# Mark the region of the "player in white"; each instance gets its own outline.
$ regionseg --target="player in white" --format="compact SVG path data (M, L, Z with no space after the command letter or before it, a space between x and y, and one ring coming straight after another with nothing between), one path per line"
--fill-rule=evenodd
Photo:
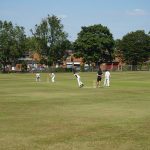
M111 76L109 71L107 69L104 76L104 86L109 87L110 85L110 78Z
M40 82L40 73L36 73L36 82Z
M81 81L80 77L78 73L74 73L74 75L77 79L78 85L80 88L84 86L84 85Z
M51 78L51 81L54 82L55 82L55 75L56 74L53 73L49 74Z

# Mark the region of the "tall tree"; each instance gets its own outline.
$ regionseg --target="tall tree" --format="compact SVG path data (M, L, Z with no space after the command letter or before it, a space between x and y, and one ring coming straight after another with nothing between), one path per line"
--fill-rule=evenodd
M80 33L79 32L78 37L74 44L75 49L76 53L76 56L81 57L85 60L84 61L88 63L89 64L92 62L110 62L112 61L112 57L114 42L113 37L108 28L99 24L97 25L95 25L86 27L82 27L82 29Z
M33 34L36 38L39 44L39 52L42 54L46 55L50 66L51 63L56 63L57 61L61 59L62 55L59 55L63 53L63 47L62 47L67 39L67 35L63 30L63 26L60 19L54 15L50 16L48 14L48 17L42 20L40 24L35 26L35 32L32 31L34 30L31 30Z
M120 49L120 45L121 41L122 40L118 39L116 40L115 41L114 52L114 56L113 57L118 59L120 63L121 62L124 62L124 58L123 53Z
M26 36L24 30L24 28L19 26L13 26L12 22L2 21L0 21L0 62L3 66L4 72L5 70L6 65L14 63L12 64L15 64L17 60L24 52L25 48L25 42Z
M126 34L121 41L119 45L120 45L120 49L122 52L124 56L125 60L128 64L137 65L144 62L145 61L149 59L150 55L150 35L146 34L143 30L137 30L137 31Z
M26 49L29 51L35 51L39 49L39 44L34 36L30 37L27 37L26 40Z

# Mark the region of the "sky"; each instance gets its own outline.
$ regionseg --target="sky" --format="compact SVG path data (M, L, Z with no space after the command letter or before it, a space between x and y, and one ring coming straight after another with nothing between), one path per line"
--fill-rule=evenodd
M147 34L150 30L150 0L0 0L0 20L4 21L5 20L10 21L14 24L25 27L26 34L31 37L30 29L34 29L36 24L40 24L41 20L49 15L54 15L60 18L61 22L64 26L64 31L68 33L68 38L70 41L74 41L77 39L77 35L81 30L81 26L88 26L97 24L101 24L108 27L110 31L113 35L114 39L121 39L125 35L130 32L138 30L144 30Z

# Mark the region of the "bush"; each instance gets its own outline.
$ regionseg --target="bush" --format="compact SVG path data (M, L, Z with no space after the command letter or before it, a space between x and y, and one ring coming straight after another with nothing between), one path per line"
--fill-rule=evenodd
M27 64L24 60L22 63L22 67L21 68L22 72L27 72Z

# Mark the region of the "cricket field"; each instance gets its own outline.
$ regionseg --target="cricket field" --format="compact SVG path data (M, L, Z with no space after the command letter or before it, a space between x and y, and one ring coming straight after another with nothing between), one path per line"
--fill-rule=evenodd
M44 73L41 74L41 82L35 82L35 74L31 73L23 74L16 73L6 74L0 74L0 150L150 150L150 72L140 71L134 72L111 72L110 87L106 88L106 87L95 88L96 76L96 72L88 73L89 72L80 73L81 79L85 85L82 89L78 87L76 79L72 73L56 73L56 82L52 83L49 81L48 74Z

